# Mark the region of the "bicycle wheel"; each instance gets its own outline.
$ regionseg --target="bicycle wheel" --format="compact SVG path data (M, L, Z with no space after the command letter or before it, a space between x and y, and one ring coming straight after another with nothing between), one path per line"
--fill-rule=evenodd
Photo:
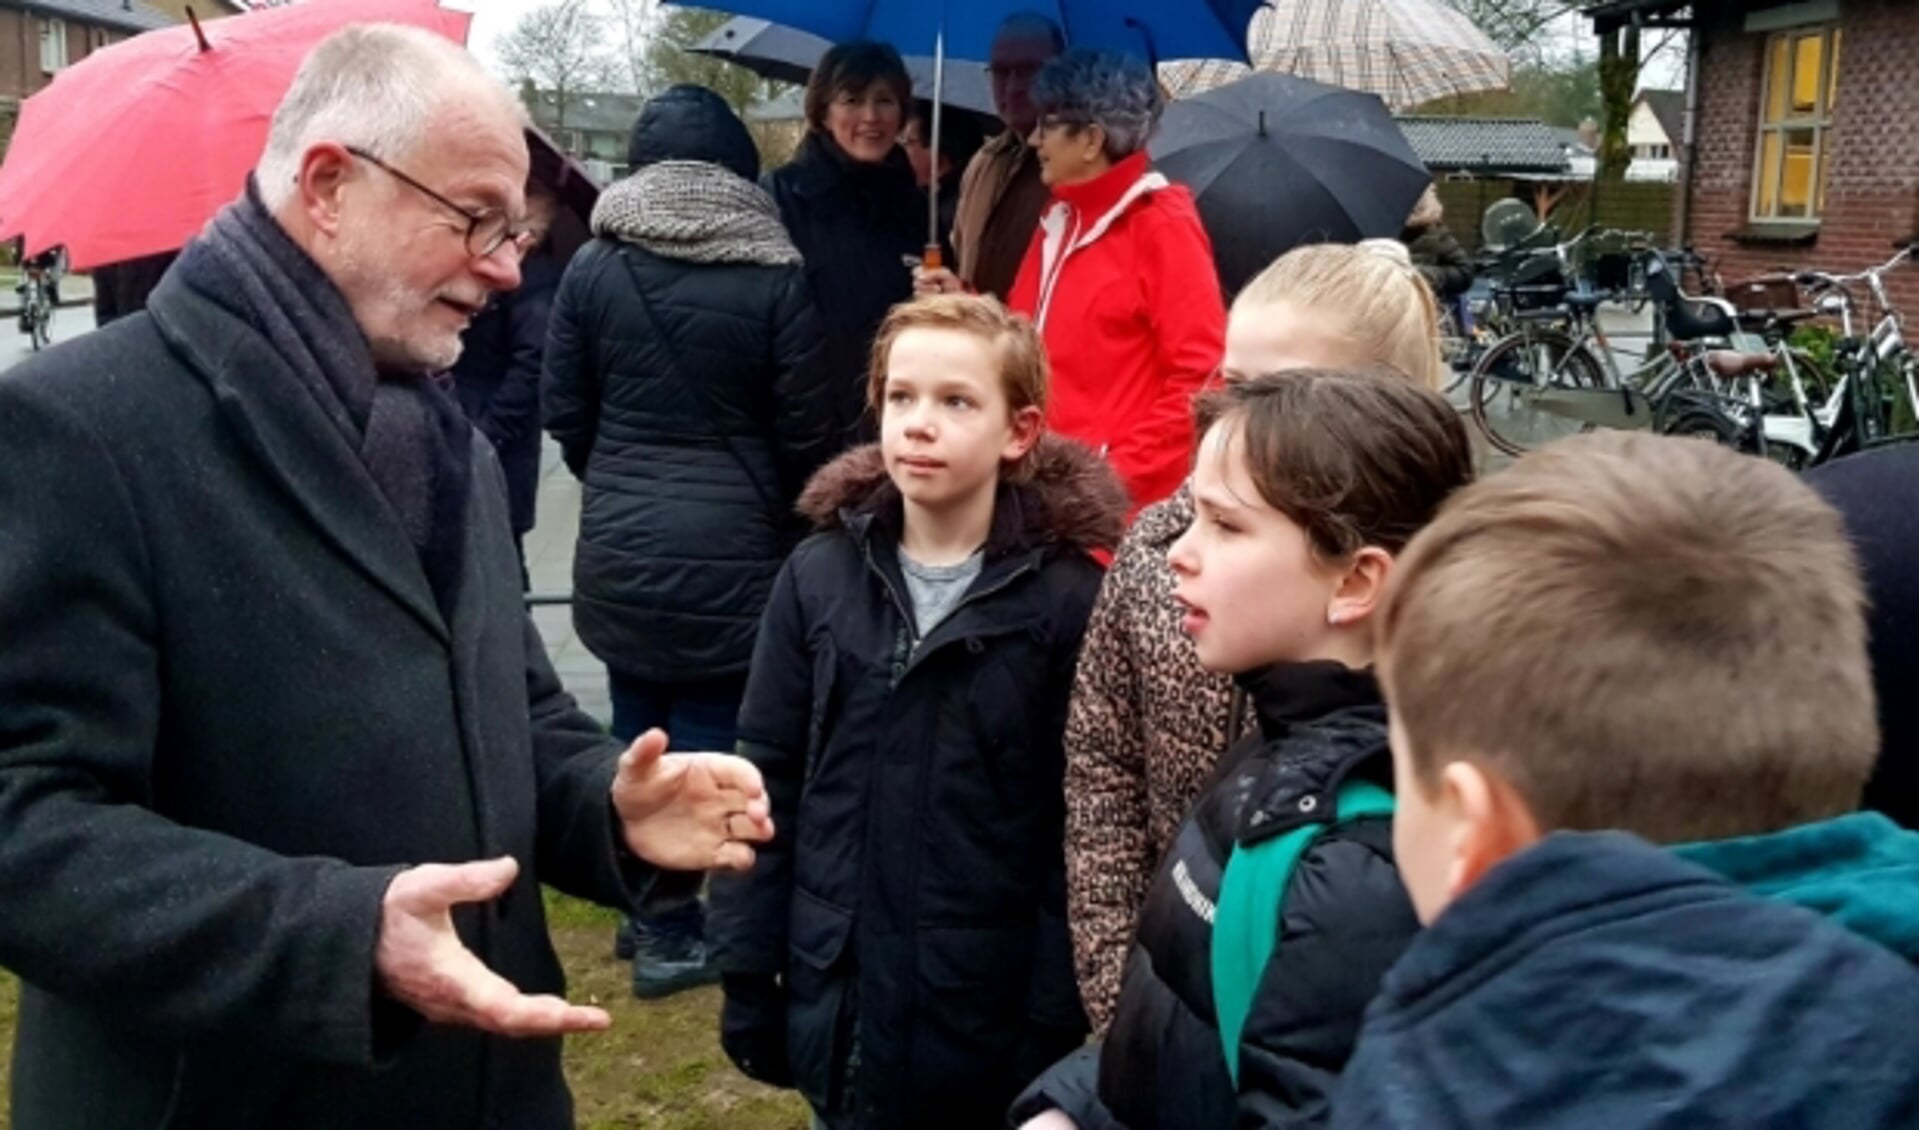
M1746 454L1759 455L1763 444L1751 407L1737 398L1720 394L1701 388L1683 388L1674 392L1660 404L1654 425L1657 432L1664 435L1707 440Z
M1551 441L1592 429L1592 425L1538 404L1539 393L1554 390L1599 389L1608 385L1600 365L1580 342L1557 330L1536 330L1506 338L1490 346L1473 371L1467 400L1474 423L1496 449L1515 456Z

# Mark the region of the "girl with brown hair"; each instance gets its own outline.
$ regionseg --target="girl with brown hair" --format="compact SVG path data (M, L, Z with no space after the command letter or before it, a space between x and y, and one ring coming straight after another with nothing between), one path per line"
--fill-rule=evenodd
M1205 670L1233 676L1254 707L1258 728L1226 750L1157 869L1138 919L1113 1024L1099 1050L1063 1060L1014 1110L1040 1127L1216 1128L1323 1125L1337 1079L1379 981L1418 928L1391 850L1392 767L1384 705L1372 672L1372 619L1401 548L1473 474L1471 444L1456 411L1438 394L1379 367L1282 372L1231 383L1201 403L1200 446L1190 487L1196 518L1168 551L1183 630ZM1245 853L1295 833L1297 855L1259 881L1245 879Z
M1165 552L1194 519L1191 492L1184 488L1141 514L1122 543L1093 612L1073 694L1067 733L1068 870L1076 960L1083 997L1096 1031L1105 1028L1117 1000L1125 952L1155 866L1228 740L1232 681L1201 668L1171 600L1174 580ZM1298 248L1277 260L1242 290L1228 319L1222 375L1227 381L1300 366L1387 365L1422 387L1438 388L1443 375L1434 302L1429 290L1394 241L1372 241L1356 246L1326 244Z

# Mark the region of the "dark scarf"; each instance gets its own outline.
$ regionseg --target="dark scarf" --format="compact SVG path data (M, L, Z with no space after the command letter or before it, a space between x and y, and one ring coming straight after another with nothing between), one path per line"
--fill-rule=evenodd
M177 267L187 285L250 324L282 359L285 370L257 374L264 380L292 380L309 394L364 463L392 513L416 549L443 614L450 616L463 564L465 513L471 477L471 427L451 393L426 374L377 371L370 347L339 289L264 207L251 180L243 197L226 207L183 252Z
M809 132L801 143L794 159L820 170L840 186L858 193L867 205L898 211L901 200L909 206L919 197L911 167L903 151L896 146L881 162L866 162L854 158L825 132Z

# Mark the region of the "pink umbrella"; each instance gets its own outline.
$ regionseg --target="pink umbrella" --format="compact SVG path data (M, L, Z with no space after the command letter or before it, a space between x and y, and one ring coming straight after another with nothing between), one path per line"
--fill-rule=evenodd
M239 195L264 146L271 117L307 52L329 34L351 23L387 22L421 27L464 45L472 15L438 7L434 0L307 0L301 3L145 33L89 55L27 101L0 174L0 240L24 235L27 255L64 244L74 269L177 249L195 235L218 209Z

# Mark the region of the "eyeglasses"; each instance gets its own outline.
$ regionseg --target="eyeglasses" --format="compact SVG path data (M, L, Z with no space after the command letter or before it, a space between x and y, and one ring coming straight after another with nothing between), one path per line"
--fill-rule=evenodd
M1045 65L1040 62L1020 62L1018 63L999 63L989 64L984 69L990 79L1004 79L1014 77L1032 79Z
M1040 117L1036 124L1039 131L1048 133L1061 130L1075 132L1090 124L1082 119L1065 117L1058 115L1048 114Z
M523 228L516 228L504 213L489 209L469 210L361 148L348 146L346 151L374 166L468 221L463 243L467 252L475 258L485 259L504 247L510 247L515 260L523 259L535 240L535 233Z

